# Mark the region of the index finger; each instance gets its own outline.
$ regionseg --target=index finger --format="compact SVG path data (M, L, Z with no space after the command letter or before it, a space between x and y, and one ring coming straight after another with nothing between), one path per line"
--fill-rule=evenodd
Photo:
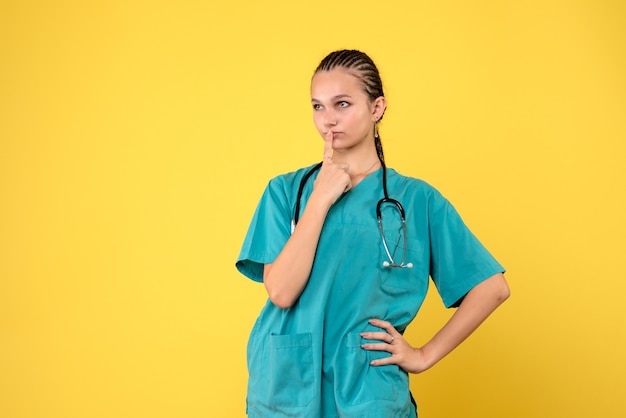
M328 158L332 158L333 152L332 144L333 138L333 134L332 130L329 129L325 135L324 141L324 159Z
M370 324L382 329L386 331L391 335L395 334L393 333L398 333L394 326L390 323L390 322L378 319L373 318L368 321Z

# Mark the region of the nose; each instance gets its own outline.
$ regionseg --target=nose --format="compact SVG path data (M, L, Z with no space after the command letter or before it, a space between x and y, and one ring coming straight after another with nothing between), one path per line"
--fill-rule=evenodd
M328 127L337 125L337 120L335 112L331 110L327 110L324 112L323 121L324 125Z

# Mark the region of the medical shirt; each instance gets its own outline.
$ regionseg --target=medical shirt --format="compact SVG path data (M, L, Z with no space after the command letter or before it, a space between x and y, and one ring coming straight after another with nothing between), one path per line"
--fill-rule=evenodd
M335 203L327 214L308 282L296 303L287 309L278 308L268 299L251 332L247 350L248 372L247 414L250 418L265 417L330 418L339 417L404 418L417 416L410 399L408 374L396 365L369 366L372 359L390 356L388 352L363 350L361 332L382 330L367 323L372 318L387 320L402 334L416 315L425 298L430 275L446 307L456 306L475 285L504 269L486 250L465 225L453 206L434 188L423 181L401 175L392 169L387 169L388 195L402 204L406 213L407 239L406 262L414 264L412 268L389 268L382 265L387 259L376 217L376 204L383 197L381 168L365 178ZM236 264L239 271L252 280L262 282L264 264L273 263L290 236L298 187L310 167L274 178L269 183L257 207ZM382 213L386 241L396 263L401 261L404 244L399 213L393 205L385 204ZM301 201L301 214L313 188L316 172L307 181Z

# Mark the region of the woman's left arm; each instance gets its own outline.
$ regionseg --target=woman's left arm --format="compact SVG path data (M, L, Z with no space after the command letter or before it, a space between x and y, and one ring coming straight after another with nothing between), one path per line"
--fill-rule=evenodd
M499 273L480 283L469 291L454 314L449 320L436 334L433 338L420 348L413 348L394 327L391 323L377 319L370 320L371 324L385 330L387 332L366 332L361 334L363 338L384 341L381 343L364 344L362 348L369 350L387 351L391 353L390 357L375 360L370 363L374 366L396 364L406 371L412 373L420 373L431 367L461 344L497 307L509 297L510 291L503 274Z

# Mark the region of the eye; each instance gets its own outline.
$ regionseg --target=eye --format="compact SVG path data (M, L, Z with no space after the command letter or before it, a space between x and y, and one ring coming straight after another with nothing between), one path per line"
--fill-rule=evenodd
M340 107L344 108L350 106L350 105L351 104L346 101L341 101L337 103L337 106Z
M320 110L322 109L322 105L320 104L313 104L313 110L315 111Z

